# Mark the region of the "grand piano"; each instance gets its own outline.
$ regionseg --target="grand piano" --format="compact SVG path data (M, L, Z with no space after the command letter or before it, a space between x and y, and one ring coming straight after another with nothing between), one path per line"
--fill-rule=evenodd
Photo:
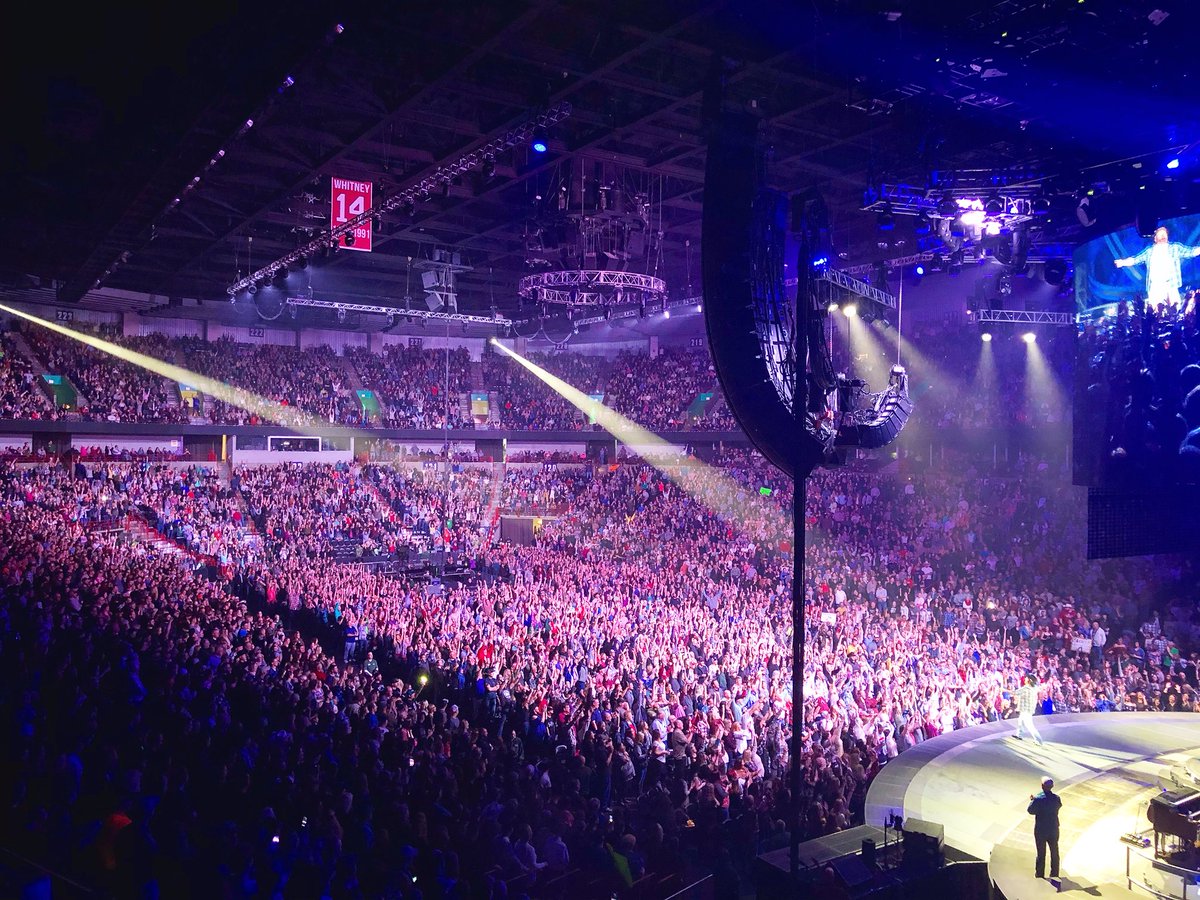
M1184 771L1184 778L1178 783L1174 778L1164 779L1163 790L1151 798L1147 811L1147 816L1154 829L1154 850L1156 858L1163 859L1171 858L1174 862L1192 867L1196 859L1197 845L1200 840L1200 785ZM1168 841L1168 837L1176 837L1178 841ZM1171 775L1178 776L1174 770Z

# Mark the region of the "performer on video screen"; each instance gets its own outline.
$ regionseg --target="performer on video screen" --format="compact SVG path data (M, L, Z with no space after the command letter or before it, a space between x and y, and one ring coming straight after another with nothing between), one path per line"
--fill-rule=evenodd
M1114 260L1116 267L1121 268L1142 264L1146 264L1147 301L1152 304L1168 302L1177 307L1181 304L1181 292L1182 285L1181 260L1200 256L1200 247L1190 247L1182 244L1170 242L1167 229L1160 226L1154 233L1153 243L1136 256Z

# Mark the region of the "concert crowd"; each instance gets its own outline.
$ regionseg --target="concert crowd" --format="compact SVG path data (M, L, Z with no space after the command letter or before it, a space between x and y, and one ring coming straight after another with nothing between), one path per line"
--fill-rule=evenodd
M0 550L5 723L16 762L1 777L10 806L4 837L24 854L119 895L244 896L451 897L660 895L712 871L722 892L736 892L757 852L786 843L786 824L799 801L807 837L859 823L869 780L900 751L943 731L1013 715L1017 680L1032 672L1051 710L1197 709L1195 570L1186 562L1084 561L1082 500L1057 465L1030 459L1015 479L982 472L831 469L808 484L803 797L789 794L791 486L750 451L729 451L711 467L694 462L662 472L635 461L606 465L458 466L449 480L436 464L381 466L166 467L152 463L2 464ZM409 549L451 548L461 575L440 580L379 564ZM492 508L553 512L528 546L497 542ZM165 549L120 526L139 514L176 543ZM348 543L372 552L342 562L335 549Z

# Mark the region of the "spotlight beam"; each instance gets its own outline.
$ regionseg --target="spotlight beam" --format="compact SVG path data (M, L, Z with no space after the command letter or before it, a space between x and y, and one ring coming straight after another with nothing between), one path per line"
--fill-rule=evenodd
M725 520L742 528L746 522L758 521L765 522L779 533L791 533L791 521L777 505L765 502L744 487L715 468L700 462L654 433L592 398L525 358L496 339L492 339L492 345L512 358L579 410L594 418L597 424L619 441L637 448L639 455L687 494ZM699 486L681 467L702 473L705 477Z
M176 382L196 387L200 392L257 415L261 418L299 434L321 435L329 432L329 423L293 407L283 405L255 393L160 360L86 333L78 331L0 303L1 310L89 346L95 349Z

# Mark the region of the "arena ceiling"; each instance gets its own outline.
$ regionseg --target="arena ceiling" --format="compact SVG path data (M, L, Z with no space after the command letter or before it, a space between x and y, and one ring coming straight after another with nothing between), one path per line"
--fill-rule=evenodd
M704 174L703 91L714 55L726 60L728 102L761 115L770 183L783 190L821 189L832 209L834 246L847 266L914 250L916 239L903 225L883 236L863 207L865 189L888 182L925 185L934 172L973 170L1024 172L1064 202L1092 181L1148 177L1164 151L1197 140L1189 0L1010 0L946 4L911 0L811 0L807 2L530 0L487 2L415 0L334 10L323 4L209 4L185 15L162 8L90 8L53 23L49 8L25 8L5 33L9 111L3 153L7 199L0 254L2 296L112 308L162 306L185 297L228 307L227 286L329 230L330 177L363 180L387 197L553 104L570 103L571 114L549 131L549 151L539 156L523 144L496 156L494 173L475 171L408 209L399 208L380 217L370 254L342 250L309 271L315 296L375 302L422 296L416 263L441 248L461 253L460 310L514 312L517 282L539 255L531 243L566 173L586 173L650 199L643 253L625 265L664 275L673 293L699 286L699 241ZM1074 215L1058 222L1069 235Z

